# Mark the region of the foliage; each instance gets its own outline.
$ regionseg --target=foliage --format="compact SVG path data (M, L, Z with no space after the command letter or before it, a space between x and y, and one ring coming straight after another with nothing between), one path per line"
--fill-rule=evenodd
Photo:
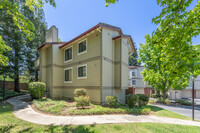
M117 1L119 0L105 0L106 3L105 6L108 7L110 3L111 4L112 2L112 4L116 2Z
M43 98L46 87L45 83L39 82L33 82L29 84L29 88L30 94L33 99L42 99Z
M155 98L160 98L162 96L159 94L153 94L152 97Z
M85 89L75 89L74 93L75 97L74 95L74 99L76 102L76 107L80 107L84 108L84 106L89 106L90 104L90 99L88 95L87 97L87 90Z
M8 97L16 96L20 94L24 94L21 92L20 93L7 89L5 89L5 98L10 98ZM3 100L3 90L4 89L0 88L0 101Z
M116 107L118 104L118 100L116 96L106 96L106 99L105 99L109 106L110 107Z
M88 95L87 94L87 90L82 88L83 89L75 89L74 94L75 97L84 96Z
M76 102L76 107L82 107L84 109L85 106L89 106L90 104L90 100L89 96L77 96L79 97L74 97L74 98Z
M145 44L140 46L140 59L145 65L146 69L143 71L144 81L148 81L155 89L161 90L164 95L164 100L166 97L166 92L170 88L174 88L172 89L179 90L185 88L189 84L188 82L191 76L195 77L200 74L199 67L200 69L200 63L199 59L200 51L200 44L192 45L192 38L200 34L200 30L199 29L200 25L199 21L200 11L200 1L197 2L194 8L188 9L192 1L193 0L178 0L174 1L162 0L157 0L157 3L162 7L162 11L157 17L153 18L153 22L158 25L158 28L153 32L151 38L149 34L145 36L146 40Z
M149 98L147 95L143 94L136 94L139 98L138 105L141 106L145 105L146 106L148 104Z
M165 99L164 103L168 105L172 104L171 103L171 102L168 98L166 99Z
M37 99L39 100L34 100L33 102L37 108L41 111L43 111L47 113L57 114L58 115L62 114L63 110L65 110L68 106L67 107L67 102L63 100L59 100L45 99Z
M135 50L136 48L136 53L132 53L129 57L129 66L138 66L142 63L138 62L138 53L136 47Z
M186 100L178 99L175 101L183 105L191 106L192 104L192 103Z
M136 104L137 102L138 104L139 98L137 95L129 94L127 95L126 96L126 101L129 107L129 108L133 108Z
M155 100L149 99L149 102L148 103L152 104L156 104Z
M51 132L81 132L79 133L91 132L95 133L100 132L104 133L109 132L109 133L124 132L132 132L136 133L147 132L161 132L166 133L170 131L170 132L175 133L179 132L183 133L194 132L199 132L200 128L199 127L191 126L187 126L170 124L150 123L135 123L115 124L98 124L94 126L92 125L76 125L78 126L71 125L61 126L47 125L49 126L35 124L21 120L14 116L15 115L11 112L13 111L13 107L9 104L5 103L7 104L0 104L0 132L34 132L38 133Z

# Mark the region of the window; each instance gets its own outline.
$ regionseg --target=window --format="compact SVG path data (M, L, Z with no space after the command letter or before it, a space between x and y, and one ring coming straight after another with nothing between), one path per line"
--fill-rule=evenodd
M65 50L65 62L73 60L72 59L72 47L71 47Z
M85 40L79 43L78 44L78 54L82 54L87 52L87 40L85 38Z
M72 68L68 68L64 70L65 76L65 83L71 83L72 81Z
M87 76L87 65L81 65L83 66L78 66L78 76L79 80L81 78L86 78Z
M132 77L136 77L137 73L136 74L136 70L132 70Z
M132 85L136 85L137 83L135 82L138 82L134 79L132 79Z

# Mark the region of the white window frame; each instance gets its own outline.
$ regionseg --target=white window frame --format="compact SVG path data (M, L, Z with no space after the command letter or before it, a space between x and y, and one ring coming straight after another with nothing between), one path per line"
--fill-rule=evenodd
M87 77L87 64L85 64L77 66L77 79L86 79ZM82 66L86 66L86 76L84 77L79 77L78 72L79 67L84 67Z
M67 63L72 61L73 59L73 45L69 47L67 47L64 51L64 63ZM65 61L65 51L70 48L71 48L72 48L72 59Z
M85 39L82 40L77 43L77 55L81 55L85 53L87 53L87 49L88 49L87 45L88 41L86 37ZM86 50L82 52L79 53L79 44L84 41L85 41L86 41Z
M131 72L131 77L137 77L137 69L133 69ZM132 75L133 70L135 72L135 76Z
M73 69L72 67L68 68L65 68L64 71L64 83L72 83L73 81ZM67 70L71 70L72 72L71 78L72 80L70 81L65 81L65 71Z
M133 86L137 86L137 79L132 79L131 82L132 87ZM136 85L133 85L132 81L135 80L136 81Z

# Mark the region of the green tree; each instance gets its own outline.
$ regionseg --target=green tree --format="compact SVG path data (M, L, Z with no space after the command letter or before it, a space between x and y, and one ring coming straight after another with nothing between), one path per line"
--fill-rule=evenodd
M142 63L138 62L138 55L137 48L134 49L136 49L136 53L132 53L129 57L129 66L138 66Z

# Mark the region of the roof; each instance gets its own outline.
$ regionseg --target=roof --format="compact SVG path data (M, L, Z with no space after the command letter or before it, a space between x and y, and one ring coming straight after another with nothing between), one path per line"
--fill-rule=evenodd
M123 38L127 38L130 39L131 44L132 42L132 47L136 53L136 50L134 44L134 43L131 36L130 35L126 35L122 34L124 35L120 35L116 37L112 38L114 40Z
M140 67L145 67L143 66L128 66L129 69L134 69Z
M37 50L39 50L45 46L50 45L59 44L63 44L67 42L47 42L45 43L44 43L37 48Z
M66 46L80 38L96 29L100 27L108 28L113 30L120 31L118 32L122 35L119 36L120 39L122 37L129 38L132 44L134 50L136 51L135 48L134 44L130 35L123 35L121 28L107 24L103 23L100 23L96 25L88 30L81 34L69 41L59 47L60 48L62 48Z

